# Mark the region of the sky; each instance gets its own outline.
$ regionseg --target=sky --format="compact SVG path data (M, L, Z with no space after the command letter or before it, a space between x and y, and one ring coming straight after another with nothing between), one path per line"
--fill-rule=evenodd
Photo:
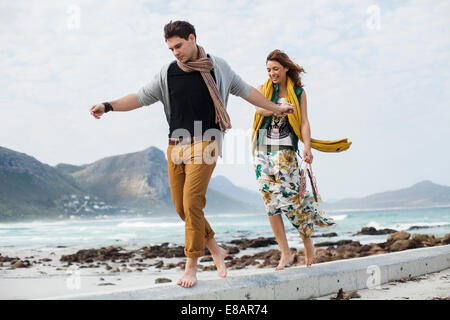
M330 1L268 1L264 0L214 1L187 0L167 1L122 0L66 1L0 0L0 146L24 153L52 166L62 163L77 165L88 164L109 156L141 151L154 145L165 152L167 147L168 125L160 102L128 112L111 112L96 120L89 112L91 105L116 99L137 91L151 80L164 64L175 59L163 39L163 26L171 20L186 20L195 25L198 43L208 52L225 59L246 82L255 87L267 80L265 60L271 50L282 49L307 72L302 74L312 138L326 140L348 138L353 144L346 152L326 153L313 149L313 169L321 196L325 201L365 195L408 187L425 179L444 185L450 185L449 159L450 117L449 99L450 87L450 1L427 0L395 1L338 0ZM237 185L258 191L248 146L255 108L243 99L230 95L227 108L233 128L225 136L224 157L220 159L212 176L223 175Z

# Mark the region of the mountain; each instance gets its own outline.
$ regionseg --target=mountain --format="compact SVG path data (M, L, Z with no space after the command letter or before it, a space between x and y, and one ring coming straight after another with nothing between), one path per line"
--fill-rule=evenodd
M175 211L173 204L168 180L167 163L164 152L154 146L142 151L101 159L77 171L71 173L77 184L90 193L96 194L110 203L130 208L137 212L162 212ZM207 190L205 211L221 213L253 211L255 209L250 203L231 197L222 190L216 190L212 188Z
M170 191L169 187L166 161L164 152L155 147L151 147L142 151L109 157L102 159L81 168L80 170L71 172L70 175L82 189L90 193L95 194L109 203L141 210L146 211L153 211L163 209L167 209L167 205L171 199Z
M154 214L166 214L174 211L168 180L167 163L164 152L153 146L142 151L104 158L89 164L79 166L67 164L59 164L54 167L42 163L29 155L5 148L0 147L0 221L12 221L56 218L56 217L109 215L116 214L146 214L150 212ZM206 195L207 201L205 211L218 213L245 212L258 210L253 204L231 197L219 190L209 189Z
M42 163L33 157L0 146L0 219L6 221L20 219L27 217L32 218L40 217L44 214L50 216L55 215L60 213L61 207L59 201L65 195L83 196L84 192L77 185L74 179L59 172L50 166Z
M348 198L332 202L328 201L323 203L322 206L325 209L356 209L389 208L398 207L407 208L446 205L450 205L450 187L436 184L428 180L424 180L410 187L397 190L381 192L360 198Z

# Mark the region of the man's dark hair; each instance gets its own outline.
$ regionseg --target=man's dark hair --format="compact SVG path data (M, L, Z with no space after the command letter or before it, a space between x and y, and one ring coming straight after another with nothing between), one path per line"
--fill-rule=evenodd
M189 35L192 34L196 37L195 29L193 25L186 21L173 21L175 22L170 21L169 23L164 26L164 36L166 41L170 38L174 36L177 36L186 40L188 40Z

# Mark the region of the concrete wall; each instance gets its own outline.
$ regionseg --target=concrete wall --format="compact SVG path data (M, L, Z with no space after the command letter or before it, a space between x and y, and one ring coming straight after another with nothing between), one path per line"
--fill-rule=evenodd
M282 271L244 276L236 276L223 279L200 281L192 288L182 288L175 284L166 284L146 289L94 294L81 296L65 297L65 299L175 299L203 300L220 299L245 300L270 299L306 299L336 293L341 288L345 291L370 288L395 280L410 276L412 277L443 270L450 267L450 245L413 249L385 254L314 264L310 267L301 266L288 268Z

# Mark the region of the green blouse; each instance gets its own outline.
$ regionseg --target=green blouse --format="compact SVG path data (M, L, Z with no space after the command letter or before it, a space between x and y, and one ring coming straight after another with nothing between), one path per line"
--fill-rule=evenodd
M291 126L289 122L288 123L292 136L291 134L294 151L298 151L298 142L299 140ZM275 84L274 83L274 88L272 96L271 101L275 103L278 101L279 95L279 86ZM269 126L271 122L272 118L272 116L265 116L262 124L259 130L263 129L267 129ZM294 90L295 92L300 106L301 96L302 91L303 93L303 88L294 85ZM262 140L259 136L259 132L258 130L258 135L256 143L258 147L259 144L260 146L260 139Z

